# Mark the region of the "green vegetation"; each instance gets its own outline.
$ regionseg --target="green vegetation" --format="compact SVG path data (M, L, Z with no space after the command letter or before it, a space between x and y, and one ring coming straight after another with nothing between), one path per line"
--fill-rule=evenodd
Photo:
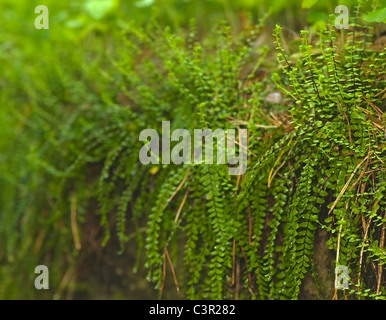
M385 16L382 1L345 1L350 10L350 30L334 28L334 1L303 1L303 8L295 1L262 1L258 7L254 1L90 1L59 4L55 1L45 1L50 10L50 30L35 30L34 25L36 3L8 1L0 3L1 28L0 33L0 172L0 299L132 298L141 298L239 299L386 299L385 240L386 227L385 170L385 49L380 40ZM142 165L137 158L143 143L137 140L142 129L151 128L161 132L161 121L171 121L171 128L248 129L248 170L243 176L228 176L228 165ZM42 263L50 269L50 290L40 292L34 288L34 268ZM336 265L347 266L350 274L349 290L334 290Z

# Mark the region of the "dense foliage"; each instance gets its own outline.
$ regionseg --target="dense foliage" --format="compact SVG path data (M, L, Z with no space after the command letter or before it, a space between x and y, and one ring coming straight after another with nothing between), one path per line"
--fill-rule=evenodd
M2 134L0 206L0 298L41 297L35 290L22 291L28 282L32 289L34 265L45 264L50 268L51 290L45 297L69 297L78 290L79 261L88 251L86 239L101 226L104 233L93 246L107 246L113 255L123 255L135 248L136 262L125 266L139 272L145 267L148 281L154 284L159 296L163 296L167 281L177 288L177 297L193 299L294 299L302 298L386 299L384 265L386 261L385 238L386 215L385 208L385 49L375 41L376 30L370 25L351 24L349 30L336 30L332 21L296 35L284 32L278 24L271 39L271 29L264 27L266 16L256 26L246 19L237 33L225 22L219 23L208 33L201 33L199 24L191 20L185 33L162 27L153 20L141 28L137 23L92 24L80 34L62 32L61 38L39 39L41 59L35 50L21 54L22 43L16 38L1 45L16 57L9 67L5 66L0 79L0 100L5 109L2 126L18 124ZM228 165L187 164L142 165L137 155L144 144L137 139L142 129L151 128L161 132L161 121L171 121L171 128L248 129L248 170L243 176L228 176ZM351 287L347 290L334 290L336 265L348 266ZM91 219L97 219L96 227L88 228ZM76 44L70 49L65 44Z

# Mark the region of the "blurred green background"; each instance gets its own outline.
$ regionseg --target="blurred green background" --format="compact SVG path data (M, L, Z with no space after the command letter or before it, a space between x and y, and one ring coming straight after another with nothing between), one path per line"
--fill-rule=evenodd
M276 24L280 24L289 32L297 33L302 28L318 29L324 26L338 3L347 5L352 11L358 0L337 1L263 0L106 0L71 0L63 2L51 0L0 0L0 240L0 299L25 298L62 298L61 293L66 286L71 286L72 259L76 254L73 248L67 248L68 229L51 236L43 227L53 225L61 231L61 217L52 213L50 208L44 201L50 203L50 199L45 197L47 190L55 191L55 183L44 178L39 157L50 146L45 142L58 143L46 124L59 124L61 119L66 120L77 112L77 106L109 101L109 96L114 94L114 81L105 70L111 70L110 59L118 50L116 41L130 24L147 28L157 25L162 28L168 26L177 34L186 32L191 19L197 20L198 35L206 35L221 19L229 22L233 33L239 33L251 21L257 23L264 18L268 35ZM135 278L131 270L134 264L134 254L127 267L127 261L120 257L114 258L117 250L110 247L112 260L105 265L105 269L118 268L117 274L124 272L120 268L129 268L129 278L141 283L132 287L129 283L119 283L120 279L110 280L117 283L115 295L105 294L115 289L105 290L102 284L88 289L76 288L79 298L152 298L157 297L149 284ZM44 244L51 248L50 255L55 264L51 265L53 283L59 284L59 289L43 293L36 291L32 285L34 277L33 268L39 263L41 242L44 237ZM36 5L46 5L49 9L49 30L36 30L33 23L38 15L34 12ZM379 8L385 8L385 2L380 0L375 8L372 1L362 1L368 8L367 12L379 10L368 19L385 20ZM84 276L86 288L93 281L98 282L90 276ZM63 269L62 260L68 261L68 269ZM63 204L70 210L70 202ZM84 263L93 263L91 258ZM100 278L104 275L94 275Z

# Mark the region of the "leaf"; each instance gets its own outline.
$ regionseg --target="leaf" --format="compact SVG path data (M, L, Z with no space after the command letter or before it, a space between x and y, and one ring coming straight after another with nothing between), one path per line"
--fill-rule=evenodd
M143 8L148 7L154 4L155 0L142 0L135 2L135 6L139 8Z
M312 7L317 1L318 0L303 0L302 3L302 8L306 8L307 9Z
M383 8L378 10L376 10L368 14L364 17L364 20L368 22L376 22L380 23L381 22L386 23L386 7Z
M85 4L85 8L89 15L95 19L99 20L103 18L110 11L118 5L118 1L116 0L88 0Z
M149 172L153 175L154 175L159 171L160 167L161 166L154 166L150 168Z

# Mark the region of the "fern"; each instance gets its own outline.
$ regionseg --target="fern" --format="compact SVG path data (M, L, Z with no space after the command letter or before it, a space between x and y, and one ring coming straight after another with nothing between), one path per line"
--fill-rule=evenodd
M82 252L73 246L73 220L70 224L68 199L77 198L76 225L84 229L87 217L96 215L104 235L99 241L101 246L118 245L118 252L124 256L135 240L137 250L134 271L140 273L144 264L148 280L162 297L167 297L166 286L173 281L179 298L200 299L300 299L307 279L313 282L316 297L343 299L385 299L385 248L384 109L385 50L373 47L372 28L357 23L341 33L330 27L316 34L302 30L300 38L283 45L282 27L276 26L274 35L277 52L268 47L254 46L264 31L261 24L251 26L236 35L226 23L221 23L208 35L202 35L192 20L188 36L177 35L169 28L162 29L153 23L143 28L130 24L120 27L109 36L87 33L80 51L70 54L60 45L51 56L51 68L34 82L35 74L28 70L24 83L17 83L21 94L6 93L21 105L34 105L28 120L16 110L13 116L26 123L26 132L34 137L31 147L22 135L14 141L27 145L20 149L28 152L20 167L27 166L13 179L6 177L18 188L6 192L16 202L7 204L1 217L0 238L6 245L0 256L6 271L17 261L16 271L23 266L23 255L33 249L35 256L28 256L28 266L36 264L39 257L54 262L53 250L66 258L54 263L54 284L59 287L64 272L75 265ZM244 176L228 176L228 165L191 164L177 165L142 165L137 158L142 144L137 140L140 130L151 128L160 132L164 120L171 121L171 128L249 129L248 169ZM317 265L316 234L323 230L327 238L320 245L328 248L331 255L323 268L333 278L335 265L346 265L350 273L350 290L340 291L321 282L323 278ZM96 53L87 46L88 41L107 48L105 53ZM267 97L272 93L279 95L284 99L271 103ZM43 215L35 221L30 220L38 212ZM69 285L59 293L71 291ZM58 110L52 111L52 104L58 105ZM20 239L14 235L16 230L21 233Z

